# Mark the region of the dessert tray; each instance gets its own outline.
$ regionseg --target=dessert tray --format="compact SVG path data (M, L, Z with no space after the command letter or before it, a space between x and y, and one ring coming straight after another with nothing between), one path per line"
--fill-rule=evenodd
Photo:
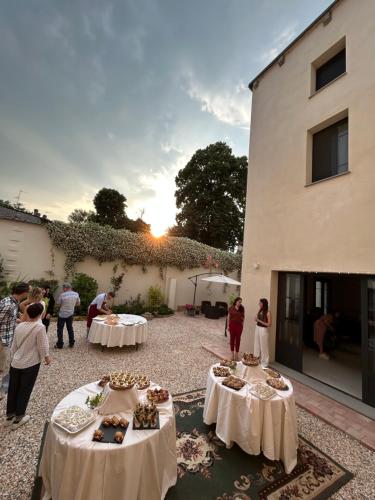
M275 378L279 378L281 377L280 373L273 369L269 368L263 368L263 371L270 377Z
M287 391L289 388L289 387L284 381L282 378L270 378L266 380L266 383L271 387L275 389L283 391Z
M164 389L149 389L147 392L147 399L152 402L156 404L166 403L169 399L169 394L168 390Z
M222 385L237 391L241 390L246 384L247 383L243 380L237 377L231 375L222 381Z
M109 387L114 390L124 390L132 388L136 384L138 380L136 376L130 373L124 372L114 372L109 375L110 379L109 382Z
M97 442L104 443L115 443L120 444L122 443L129 425L129 421L124 418L119 418L115 416L111 417L106 416L102 421L99 428L94 431L93 438L92 440Z
M226 367L231 369L235 369L237 367L237 363L236 361L228 360L223 360L220 362L220 366Z
M133 413L133 430L151 430L160 429L160 424L159 413L154 403L148 404L144 404L138 403Z
M59 414L52 418L52 422L59 427L65 431L71 434L75 434L79 432L95 421L96 415L92 411L84 409L78 406L73 406L63 410Z
M257 383L250 387L249 392L258 398L263 400L267 400L272 398L273 397L277 394L275 390L268 386L263 383Z
M231 374L229 368L222 366L218 367L214 366L216 367L213 367L213 372L216 377L229 377Z
M247 366L258 366L259 364L259 357L254 356L252 353L245 353L247 352L243 353L242 363Z
M143 390L149 387L150 385L150 380L148 377L140 375L136 375L137 382L136 383L136 388L139 390Z

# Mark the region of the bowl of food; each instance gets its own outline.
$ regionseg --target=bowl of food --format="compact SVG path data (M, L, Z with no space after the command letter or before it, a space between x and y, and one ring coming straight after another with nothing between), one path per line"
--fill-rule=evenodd
M247 366L258 366L260 361L259 355L258 357L253 355L252 353L245 353L247 352L243 353L242 363Z

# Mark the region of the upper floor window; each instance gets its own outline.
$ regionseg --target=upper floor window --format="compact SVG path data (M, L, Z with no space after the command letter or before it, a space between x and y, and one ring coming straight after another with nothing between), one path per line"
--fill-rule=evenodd
M348 171L348 118L346 118L314 134L312 138L312 182L314 182L334 176Z
M316 80L315 91L317 91L335 79L342 74L346 72L346 52L345 48L344 48L321 66L316 69Z

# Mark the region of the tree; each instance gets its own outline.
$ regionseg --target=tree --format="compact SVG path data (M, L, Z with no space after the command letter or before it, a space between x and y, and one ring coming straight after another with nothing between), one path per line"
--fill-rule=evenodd
M74 209L68 217L68 221L72 223L85 223L91 221L95 221L96 216L95 212L91 211L87 211L83 209Z
M245 210L247 167L247 158L234 156L230 147L222 142L217 142L195 152L188 164L179 172L175 180L177 188L175 194L177 207L179 211L176 217L177 225L170 230L171 235L185 236L220 249L232 250L243 241L243 233Z
M152 230L150 224L145 223L140 217L135 220L127 218L126 217L125 228L135 233L140 232L148 233Z
M97 222L103 225L109 225L117 229L125 227L126 221L126 216L125 211L127 207L126 202L126 197L116 190L108 188L102 188L95 196L93 202L96 210L96 214L95 218Z

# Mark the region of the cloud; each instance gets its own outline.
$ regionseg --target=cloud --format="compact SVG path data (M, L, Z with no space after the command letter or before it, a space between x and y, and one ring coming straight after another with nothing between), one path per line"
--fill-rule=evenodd
M290 42L297 36L297 24L292 24L286 28L274 38L272 47L260 54L259 59L264 64L268 63L277 57L283 49L287 47Z

